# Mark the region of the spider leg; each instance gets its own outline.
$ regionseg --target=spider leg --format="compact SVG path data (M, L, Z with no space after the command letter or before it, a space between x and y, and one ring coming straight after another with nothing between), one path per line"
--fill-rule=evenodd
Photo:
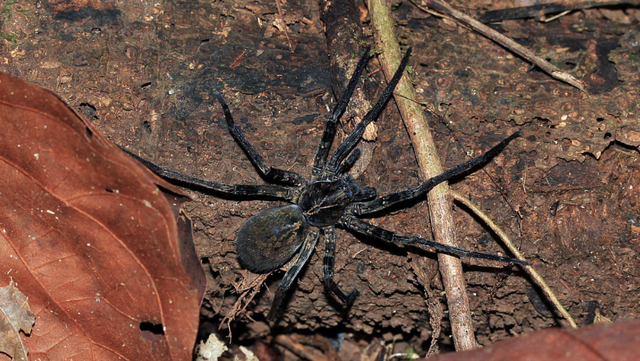
M337 168L361 139L367 125L372 121L378 117L384 106L391 96L397 84L401 78L406 67L412 49L409 47L393 77L386 87L378 100L378 101L356 126L346 139L337 149L329 161L326 167L326 171L335 174Z
M417 187L390 194L370 201L364 202L354 203L351 210L354 215L364 215L374 213L399 203L424 195L437 185L441 183L468 171L473 168L485 165L498 154L514 139L520 136L521 131L517 131L484 154L452 168L437 176L429 179Z
M307 262L313 251L314 250L320 235L319 231L309 231L295 261L287 271L279 284L269 313L267 317L272 322L277 319L278 313L287 291L288 290L302 268Z
M121 149L140 162L150 170L163 178L173 182L188 184L186 185L202 188L206 190L239 196L250 196L271 197L291 201L293 198L293 194L289 188L284 186L268 184L262 185L229 185L213 181L209 181L184 175L157 165L134 154L123 148Z
M271 167L267 165L264 159L253 147L246 138L240 128L235 123L228 106L220 93L216 90L215 94L222 107L230 134L243 150L249 159L259 171L262 176L268 181L274 183L279 183L292 186L297 186L306 182L303 176L294 172L293 172Z
M375 189L371 187L362 187L354 182L350 182L354 187L350 190L354 193L352 193L352 201L355 203L370 200L376 198L377 194ZM361 153L359 149L354 149L346 160L341 163L337 169L335 174L339 176L344 174L348 179L352 179L351 175L347 174L348 170L353 166L358 159L360 157Z
M414 246L418 245L427 247L439 252L461 257L485 259L494 261L524 265L530 265L530 263L516 259L484 253L471 251L462 248L446 245L434 241L412 236L400 236L395 233L373 225L358 219L350 215L345 215L339 220L338 225L356 232L376 238L394 244L409 245Z
M361 151L360 150L356 148L351 153L347 159L341 163L339 167L337 168L336 172L337 176L345 173L354 165L361 155Z
M359 294L359 291L355 288L346 295L337 285L333 279L334 271L335 247L336 240L335 227L328 227L323 229L325 233L325 251L323 259L322 274L322 280L329 294L334 293L343 304L345 309L349 309Z
M317 149L312 170L312 174L314 178L322 175L325 165L330 147L334 139L336 131L338 120L345 110L354 91L369 58L369 54L371 47L367 46L356 67L349 81L348 85L330 116L328 117L322 137Z

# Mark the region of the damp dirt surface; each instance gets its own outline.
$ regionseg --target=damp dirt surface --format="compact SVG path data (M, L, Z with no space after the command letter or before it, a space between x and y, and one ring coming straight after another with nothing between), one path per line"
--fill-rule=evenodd
M451 183L454 190L468 197L510 236L579 324L639 317L640 253L640 100L638 96L640 45L637 9L580 10L547 24L531 19L506 21L492 26L588 84L589 95L556 80L482 36L421 11L408 2L394 4L398 36L404 46L412 45L411 76L426 111L431 111L430 124L445 167L454 166L484 152L520 128L524 134L485 168ZM260 184L264 182L228 132L214 91L222 92L239 127L269 165L296 172L308 177L328 111L335 105L327 46L318 2L298 0L282 3L259 1L74 1L2 2L0 70L50 89L86 117L113 142L160 165L191 176L231 184ZM201 338L215 331L234 345L244 345L297 359L283 347L270 345L276 335L296 335L298 341L347 361L374 354L381 343L401 353L409 349L423 356L435 336L442 351L453 349L435 254L418 248L396 247L338 229L334 278L343 290L359 289L360 295L351 310L342 310L336 299L326 297L321 281L322 241L292 288L277 326L270 329L265 319L283 270L274 272L254 288L248 286L256 276L241 268L236 258L235 237L242 224L261 211L284 203L186 190L194 199L184 207L193 223L195 246L207 274L207 291L202 309ZM561 324L560 318L519 268L465 259L465 272L477 341L482 344ZM377 121L378 131L372 155L356 181L385 194L417 186L421 181L412 145L392 100ZM425 198L369 220L374 224L401 234L432 238ZM453 203L458 246L487 253L507 254L495 236L461 205ZM507 3L470 1L454 4L471 9L507 7ZM365 39L373 45L364 3L359 6ZM372 58L364 76L379 79L380 66ZM322 347L312 336L329 340L331 346ZM434 334L433 319L443 328Z

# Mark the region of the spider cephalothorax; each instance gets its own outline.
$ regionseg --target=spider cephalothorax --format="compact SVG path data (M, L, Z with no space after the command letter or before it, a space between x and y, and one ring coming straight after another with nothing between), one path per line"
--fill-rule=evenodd
M312 253L319 239L323 237L325 242L322 272L322 278L328 292L334 294L348 309L358 295L357 288L346 294L333 282L333 275L336 237L335 226L399 245L425 246L436 251L458 256L488 259L508 263L529 264L515 259L471 251L412 236L402 236L365 222L361 219L418 197L422 197L437 184L487 163L507 146L511 140L519 136L518 131L487 152L426 181L417 187L378 197L374 188L360 186L347 172L360 156L360 151L354 148L360 140L366 126L377 117L392 94L405 69L411 49L408 50L395 74L372 109L368 112L343 143L337 146L330 158L329 151L334 138L338 121L345 109L369 58L369 49L367 49L358 64L343 95L328 119L314 159L311 181L296 173L269 167L235 124L227 104L217 91L216 95L224 112L229 131L268 184L258 185L230 185L189 177L161 167L141 159L146 166L167 179L205 188L215 192L239 196L260 196L289 201L290 205L268 209L250 218L242 227L236 237L237 256L242 266L253 272L266 273L275 270L297 256L279 284L268 318L274 321L285 294Z

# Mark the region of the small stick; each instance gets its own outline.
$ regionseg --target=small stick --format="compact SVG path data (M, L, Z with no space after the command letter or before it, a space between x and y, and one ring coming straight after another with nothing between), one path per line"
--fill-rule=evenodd
M293 53L295 49L289 36L289 32L283 14L280 2L280 0L275 0L275 1L280 19L282 22L283 29L290 49L290 52Z
M453 8L442 0L425 0L427 6L455 19L460 23L467 26L508 49L514 52L535 65L547 73L552 77L567 83L588 94L586 88L586 84L582 81L563 71L547 61L537 56L531 51L508 37L503 35L465 14ZM415 0L410 0L415 6L424 11L432 14L434 13L415 2Z
M286 348L298 356L305 359L312 361L329 361L330 359L324 356L320 351L297 342L291 337L287 335L282 334L275 337L274 342Z
M554 17L544 20L544 17L549 14L567 13L572 10L586 9L596 7L608 6L626 4L638 4L638 0L599 0L581 1L570 0L566 1L561 1L553 3L545 3L522 7L518 7L496 10L488 10L478 11L476 15L476 20L485 23L497 22L504 20L528 18L535 18L540 21L549 21Z
M449 191L455 200L463 204L468 208L476 215L485 222L485 224L494 231L511 252L517 259L525 261L524 257L515 246L503 230L499 227L484 213L468 199L455 191ZM569 323L572 328L577 328L577 326L571 315L565 309L539 273L535 269L533 266L522 266L525 271L543 292L549 300Z

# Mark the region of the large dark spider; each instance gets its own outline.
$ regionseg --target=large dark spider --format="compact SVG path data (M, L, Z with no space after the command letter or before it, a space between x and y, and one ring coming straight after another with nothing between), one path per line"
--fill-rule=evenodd
M274 184L254 185L230 185L189 177L161 167L139 158L146 166L164 178L177 182L235 196L257 196L288 201L291 205L267 209L249 219L238 232L236 240L237 254L240 263L250 271L258 273L270 272L284 265L297 253L297 257L282 279L276 292L268 318L273 321L288 289L308 260L321 236L325 239L322 279L329 294L334 293L348 310L359 293L357 289L345 294L333 280L336 235L335 226L398 245L424 246L440 252L461 257L470 257L526 265L530 263L510 258L471 251L412 236L402 236L363 221L360 217L374 214L401 203L422 197L438 184L487 163L507 146L510 141L519 136L518 131L487 152L426 181L417 187L378 197L374 188L360 186L347 172L360 156L360 151L355 148L361 138L366 126L377 117L392 94L405 69L411 49L407 51L398 69L375 105L329 158L329 151L335 135L338 121L345 109L369 58L369 48L359 61L344 93L328 119L316 153L310 181L297 173L270 167L247 140L240 129L235 123L228 107L220 93L215 92L224 112L229 131L265 180Z

